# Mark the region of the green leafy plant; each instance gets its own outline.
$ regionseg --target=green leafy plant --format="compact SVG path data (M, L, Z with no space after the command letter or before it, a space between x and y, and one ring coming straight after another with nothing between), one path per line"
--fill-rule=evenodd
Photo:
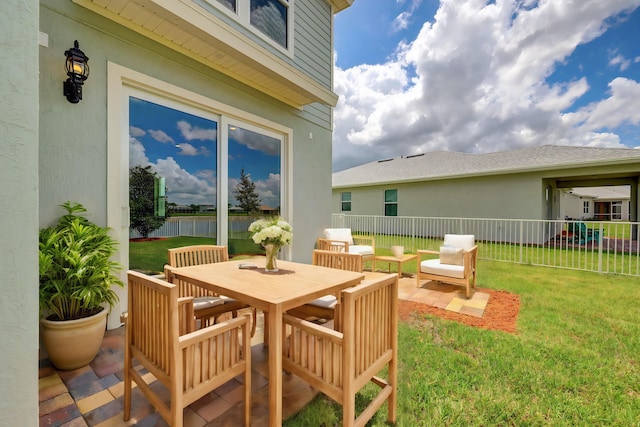
M74 320L90 316L102 310L106 303L110 308L119 300L112 286L125 286L115 274L122 268L120 264L110 259L116 251L118 242L109 235L110 228L96 225L84 216L86 209L79 203L66 202L60 206L68 213L59 218L55 225L39 230L39 300L41 316L45 316L50 320Z

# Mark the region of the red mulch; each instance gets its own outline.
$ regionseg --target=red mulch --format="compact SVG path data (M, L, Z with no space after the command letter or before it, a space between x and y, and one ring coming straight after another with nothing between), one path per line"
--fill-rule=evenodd
M517 318L520 307L520 301L519 296L503 291L499 291L487 289L479 289L477 290L490 295L490 296L482 318L475 317L438 308L429 305L403 300L399 300L399 319L405 321L409 321L416 314L421 314L426 313L446 319L456 321L471 326L493 330L498 330L514 334L517 332L516 328Z

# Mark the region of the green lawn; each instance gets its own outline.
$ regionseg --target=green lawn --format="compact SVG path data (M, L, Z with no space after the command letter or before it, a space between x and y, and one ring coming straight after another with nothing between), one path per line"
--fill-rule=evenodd
M399 322L399 373L398 426L566 426L585 425L638 426L640 417L640 305L640 284L637 277L599 274L590 272L481 260L478 265L478 286L519 294L521 302L517 335L479 329L425 314L414 322ZM333 426L341 419L341 407L320 395L298 414L284 422L284 426ZM159 257L151 266L166 259L166 249L158 241L149 246L159 245L155 250L131 250L131 265L144 265L136 259L141 252L147 258ZM386 426L386 408L377 413L368 426ZM357 397L360 403L365 402L370 396L366 389ZM178 246L178 240L168 239L171 246Z
M640 297L640 285L637 278L487 261L479 261L479 286L513 292L521 297L517 335L475 328L425 314L416 323L399 322L399 373L398 426L564 426L589 425L637 426L640 418L640 309L635 303ZM284 426L333 425L341 418L341 408L322 395L300 413L285 422ZM378 412L369 426L385 426L386 410ZM361 392L359 399L364 402L369 395Z

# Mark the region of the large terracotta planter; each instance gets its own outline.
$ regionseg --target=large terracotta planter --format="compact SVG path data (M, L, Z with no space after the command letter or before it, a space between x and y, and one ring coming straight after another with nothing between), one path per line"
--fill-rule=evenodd
M72 370L88 365L96 356L100 348L106 328L106 318L109 310L103 309L102 311L92 316L83 319L64 321L52 321L41 318L41 334L44 345L51 361L58 370Z

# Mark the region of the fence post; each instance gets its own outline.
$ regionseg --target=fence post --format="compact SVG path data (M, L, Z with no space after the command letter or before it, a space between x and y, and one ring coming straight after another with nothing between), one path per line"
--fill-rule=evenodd
M602 247L604 227L602 222L599 223L598 244L598 272L602 274L603 262L603 252ZM615 268L614 271L615 273Z
M520 220L520 224L519 243L520 248L519 253L519 263L523 264L523 251L524 229L523 231L524 224L522 220Z

